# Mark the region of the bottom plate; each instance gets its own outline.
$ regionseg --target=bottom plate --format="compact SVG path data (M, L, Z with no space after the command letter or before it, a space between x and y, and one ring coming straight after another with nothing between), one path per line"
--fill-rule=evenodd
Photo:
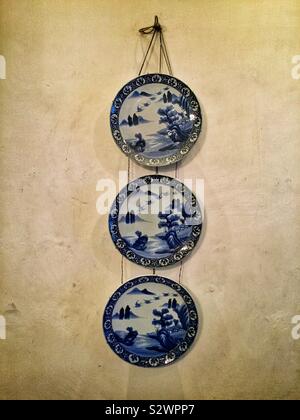
M179 284L166 278L157 276L138 277L126 283L117 290L108 303L105 310L103 321L104 334L109 345L116 354L125 361L133 365L147 368L165 366L174 362L186 353L194 341L198 331L199 321L196 305L188 292Z

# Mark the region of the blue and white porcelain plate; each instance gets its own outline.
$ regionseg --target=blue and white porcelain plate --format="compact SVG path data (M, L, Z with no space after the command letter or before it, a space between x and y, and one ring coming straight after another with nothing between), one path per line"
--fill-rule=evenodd
M125 154L133 158L142 165L154 167L171 165L183 159L189 152L198 139L202 125L202 118L200 105L196 97L189 87L181 81L171 76L160 74L150 74L136 78L124 86L113 101L110 118L112 133L116 143Z
M112 206L109 218L109 228L113 242L118 250L129 260L139 265L151 268L163 268L177 263L184 259L195 247L200 237L202 229L202 213L199 203L193 193L183 184L179 181L169 177L157 175L153 175L140 178L130 183L120 192Z
M117 290L108 303L105 310L103 321L104 334L109 345L118 356L130 364L147 368L165 366L174 362L186 353L194 341L198 331L199 321L196 306L191 296L182 286L167 278L155 276L137 278L125 284Z

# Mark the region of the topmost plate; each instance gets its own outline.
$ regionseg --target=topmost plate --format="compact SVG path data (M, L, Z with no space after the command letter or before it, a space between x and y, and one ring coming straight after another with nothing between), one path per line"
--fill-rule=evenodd
M139 77L125 85L115 98L111 111L111 127L113 136L117 144L126 155L133 158L142 165L154 167L171 165L183 159L197 141L202 128L202 118L200 105L195 95L183 82L171 76L159 74L151 74Z

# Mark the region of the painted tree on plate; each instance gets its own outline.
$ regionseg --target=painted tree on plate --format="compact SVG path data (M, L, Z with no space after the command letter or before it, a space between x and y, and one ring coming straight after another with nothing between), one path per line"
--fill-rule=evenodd
M122 320L123 320L125 316L125 312L124 308L121 308L119 315L119 319Z
M149 349L156 351L161 351L161 349L170 350L174 348L177 343L177 339L171 335L173 334L172 329L174 329L175 325L174 321L174 317L170 314L169 309L165 308L161 310L154 309L152 314L156 317L153 321L152 324L157 327L156 335L151 335L151 337L158 341L161 347L153 346Z
M161 228L165 228L166 232L170 231L172 228L180 226L180 220L181 220L179 216L172 213L170 214L160 212L158 216L160 220L158 227L161 229Z
M181 143L187 141L189 137L192 127L192 123L186 112L187 111L178 112L173 105L169 105L165 108L161 108L157 111L160 117L159 124L166 124L168 131L168 135L171 140L175 143Z
M171 306L173 310L176 310L178 303L176 299L174 298L172 302Z
M155 326L159 327L160 329L164 329L169 327L173 325L173 316L170 314L168 309L165 308L160 311L156 309L154 310L153 311L153 315L156 317L158 317L158 319L154 319L152 323Z
M127 304L125 311L125 318L126 320L130 319L131 313L131 309Z
M135 113L133 116L133 125L137 126L138 124L139 126L139 120L137 115Z
M189 319L189 313L188 308L185 304L183 305L177 305L175 309L174 309L178 316L180 322L183 329L187 330L188 329L190 320Z

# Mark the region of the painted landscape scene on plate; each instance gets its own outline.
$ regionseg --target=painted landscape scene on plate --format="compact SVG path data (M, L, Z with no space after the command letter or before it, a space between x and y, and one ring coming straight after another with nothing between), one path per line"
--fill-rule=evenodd
M186 199L185 195L169 185L163 185L158 182L157 184L153 183L150 187L146 185L140 187L130 194L121 207L119 217L118 223L120 235L127 245L129 249L141 257L153 259L166 258L175 253L177 249L182 248L186 242L190 239L195 225L199 223L195 209L190 201Z
M182 148L185 143L187 142L192 131L195 117L190 108L188 100L175 89L170 86L159 83L149 84L137 89L126 98L120 113L119 120L120 130L125 141L135 153L141 154L147 158L158 158L170 156Z
M165 354L173 349L179 344L183 342L189 328L190 321L188 308L183 299L172 287L163 284L149 283L139 285L133 287L121 296L114 309L112 325L115 336L118 342L127 350L131 353L144 357L158 357Z

